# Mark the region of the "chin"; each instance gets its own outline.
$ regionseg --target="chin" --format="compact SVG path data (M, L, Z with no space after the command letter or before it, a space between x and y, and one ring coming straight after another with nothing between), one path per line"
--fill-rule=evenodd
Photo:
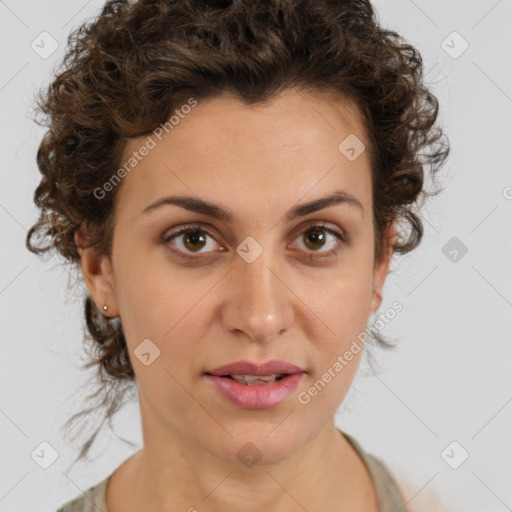
M302 445L306 442L308 437L306 432L301 434L295 430L292 425L285 428L284 424L271 424L264 422L258 424L254 422L250 426L245 423L236 428L232 425L227 429L232 437L227 434L222 437L221 443L217 435L208 449L214 456L232 464L236 464L248 467L266 466L278 463L288 459L296 452L301 449Z

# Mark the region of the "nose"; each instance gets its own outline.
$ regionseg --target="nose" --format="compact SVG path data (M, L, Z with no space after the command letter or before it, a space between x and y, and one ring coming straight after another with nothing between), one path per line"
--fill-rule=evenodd
M235 263L235 267L230 273L226 284L227 296L222 308L222 320L224 328L240 337L244 333L248 339L259 342L266 342L271 341L288 330L294 321L294 308L293 301L295 296L285 278L283 271L272 256L271 251L267 248L256 259L250 263L241 258Z

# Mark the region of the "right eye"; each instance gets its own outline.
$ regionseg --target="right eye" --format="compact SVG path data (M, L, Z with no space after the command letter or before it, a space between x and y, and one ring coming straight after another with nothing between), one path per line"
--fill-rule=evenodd
M170 244L172 251L180 257L189 258L199 258L202 256L194 256L190 254L201 254L214 251L208 250L208 249L207 237L214 239L212 235L203 228L196 226L185 226L161 239L163 244ZM205 251L200 251L205 247L207 248ZM170 242L176 239L177 243ZM216 244L210 244L210 248L215 245Z

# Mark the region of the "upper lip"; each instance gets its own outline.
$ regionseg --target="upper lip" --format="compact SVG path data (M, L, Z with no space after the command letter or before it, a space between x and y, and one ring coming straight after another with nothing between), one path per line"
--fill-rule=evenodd
M249 375L262 376L276 374L292 374L306 372L302 368L287 362L279 360L272 360L264 363L259 363L248 361L239 361L210 370L205 373L217 376L229 375L232 374Z

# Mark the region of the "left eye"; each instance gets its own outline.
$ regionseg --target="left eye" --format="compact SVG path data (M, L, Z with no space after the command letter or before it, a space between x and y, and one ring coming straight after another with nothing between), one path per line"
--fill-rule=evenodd
M214 237L203 228L197 227L185 226L178 231L169 235L162 240L163 244L171 242L172 246L177 247L178 250L171 249L181 257L190 258L195 258L191 253L201 254L205 252L214 252L208 249L214 249L215 243L211 243L209 248L207 238L214 240ZM320 258L330 256L326 253L335 253L337 246L341 243L346 242L346 238L340 233L321 225L314 225L302 232L296 240L300 238L306 252L320 253L324 254ZM326 241L331 237L331 244L329 244L327 249L320 251L325 245ZM175 238L179 243L172 243Z
M318 226L312 226L302 233L298 238L306 241L304 243L306 250L311 249L315 252L331 253L335 252L334 250L340 243L346 241L344 236L338 232L320 225ZM330 236L332 242L331 247L322 251L317 250L323 247Z

